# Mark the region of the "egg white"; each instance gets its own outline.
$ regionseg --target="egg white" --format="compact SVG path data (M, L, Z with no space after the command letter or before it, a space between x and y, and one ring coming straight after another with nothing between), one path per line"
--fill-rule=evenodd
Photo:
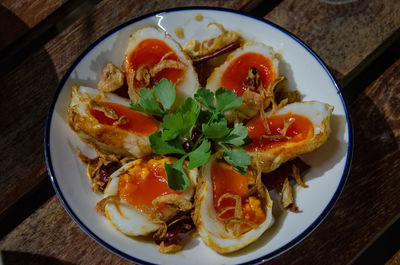
M212 91L216 91L220 87L222 77L225 72L229 66L235 59L244 54L250 52L262 54L262 55L270 60L274 69L276 74L275 77L276 79L279 75L279 63L278 56L271 47L261 43L255 42L246 42L242 47L237 49L230 54L222 65L214 69L213 73L210 76L207 81L207 85L206 87Z
M213 201L213 190L211 174L211 168L214 162L216 161L215 156L212 156L207 163L203 166L201 171L203 176L201 186L196 190L195 212L194 220L199 234L203 241L207 246L220 253L227 253L236 251L250 244L258 239L274 222L274 218L272 214L272 210L273 202L270 198L266 189L267 199L265 203L265 209L266 217L265 221L256 228L236 237L231 233L226 231L223 223L222 223L217 219Z
M111 93L102 93L106 97L101 96L101 92L99 90L87 87L81 87L74 86L71 93L71 101L68 112L70 126L81 138L89 141L96 145L102 151L119 154L126 156L142 157L152 153L148 136L136 134L133 132L113 127L114 126L103 125L88 113L87 109L92 99L96 97L101 97L101 102L113 102L128 107L130 103L127 99L123 98Z
M180 44L175 41L168 33L160 29L153 27L146 27L138 30L130 36L125 54L126 59L130 54L141 41L148 39L158 39L163 41L172 48L172 49L176 54L181 62L187 66L187 69L182 80L179 84L176 84L176 101L174 105L175 107L179 107L183 103L185 99L189 97L193 97L199 87L199 83L197 74L193 67L191 59L184 53Z
M132 205L121 199L119 203L111 202L107 203L105 207L106 218L116 227L116 229L129 236L143 236L148 235L158 230L162 226L158 223L153 223L147 214L144 213ZM104 198L109 196L118 195L118 184L120 176L135 162L133 161L126 164L116 171L110 176L111 180L104 191ZM194 169L187 172L190 182L189 187L181 194L185 199L190 200L194 193L194 189L197 182L198 170Z
M315 101L306 101L304 102L298 102L286 105L271 116L287 114L295 114L307 117L312 122L314 129L314 133L311 137L298 142L290 142L290 140L285 143L274 148L256 152L247 151L252 159L252 165L256 166L257 162L256 161L258 158L264 172L269 172L274 170L279 167L282 163L295 158L300 155L312 152L322 146L327 140L331 132L330 125L330 118L333 111L333 107L327 104ZM270 115L270 112L265 115Z

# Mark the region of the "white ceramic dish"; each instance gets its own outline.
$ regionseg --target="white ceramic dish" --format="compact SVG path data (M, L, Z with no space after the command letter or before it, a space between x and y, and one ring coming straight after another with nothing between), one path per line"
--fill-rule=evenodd
M200 9L171 10L141 17L120 26L107 34L92 45L79 57L62 80L55 96L48 115L45 131L45 151L47 164L53 185L61 202L74 221L92 238L111 251L135 263L178 264L224 264L261 263L285 252L303 239L319 225L335 204L345 184L352 157L352 129L349 114L336 82L322 61L305 45L295 37L273 24L231 11L219 9ZM153 242L129 237L119 232L103 217L94 210L94 206L100 199L100 195L91 192L89 181L85 173L85 168L76 155L76 145L86 152L90 151L67 125L67 109L70 99L71 84L76 83L94 88L101 76L102 69L109 61L121 67L129 35L144 26L157 26L167 31L181 44L192 38L205 39L219 34L215 28L205 32L204 27L210 22L222 23L227 29L236 30L247 39L259 41L273 47L275 51L281 54L280 73L288 78L288 88L300 90L303 100L316 100L328 103L335 107L332 118L332 133L328 141L322 148L311 154L301 157L313 167L307 174L305 178L309 188L298 188L296 197L301 213L290 213L283 217L255 243L238 252L228 255L220 255L204 245L199 237L192 239L181 253L173 255L165 255L158 253L158 248ZM185 39L176 38L174 28L184 25ZM195 15L200 13L203 17L202 21L194 20Z

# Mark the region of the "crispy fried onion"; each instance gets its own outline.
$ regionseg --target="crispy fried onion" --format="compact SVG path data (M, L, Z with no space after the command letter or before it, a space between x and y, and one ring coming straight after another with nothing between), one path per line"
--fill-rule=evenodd
M120 197L117 195L113 195L106 197L101 200L96 204L95 208L97 212L104 216L106 216L105 210L105 206L109 203L113 203L118 204L120 203Z
M293 175L298 185L299 185L305 188L308 188L308 185L305 184L302 179L300 175L300 169L294 164L293 163L292 168Z
M183 45L183 50L195 61L199 59L199 58L203 56L214 52L227 46L228 45L241 40L241 36L237 32L233 31L226 31L223 25L214 22L208 24L205 29L206 31L212 25L217 26L222 33L216 37L206 40L202 41L201 43L195 39L189 41Z
M278 131L281 133L278 135L270 135L271 133L271 131L268 124L267 118L263 117L265 118L261 117L263 119L264 123L264 127L265 127L267 131L267 135L263 135L259 138L260 144L262 147L263 145L263 139L273 140L277 140L281 139L290 140L292 137L286 135L287 133L288 128L295 122L295 118L292 117L288 119L284 118L284 127Z
M165 221L157 219L151 219L152 222L160 225L160 228L153 234L153 238L158 239L159 239L165 236L167 232L168 228L168 227Z
M90 108L103 112L106 117L113 119L118 119L119 117L115 111L111 108L100 103L92 99L89 103Z
M235 200L235 206L228 206L221 209L217 214L217 219L223 223L226 232L231 232L236 238L247 232L251 229L254 229L258 227L258 225L251 221L247 220L242 217L242 201L240 196L228 193L226 193L219 197L217 204L219 208L223 199L230 198ZM222 215L231 210L234 210L234 216L230 218L222 218ZM247 229L242 229L243 224L247 225L251 228ZM233 224L233 227L230 225Z
M134 88L135 73L134 71L130 71L127 76L128 92L129 97L133 102L137 104L139 100L139 96L136 91L135 86Z
M184 214L179 217L175 219L167 224L167 222L160 220L155 220L155 222L161 225L160 229L159 229L153 234L153 238L160 240L165 237L167 232L168 232L168 228L169 228L185 219L190 219L191 217L187 215ZM182 230L188 231L193 227L188 224L184 223L180 225L183 225Z
M162 240L166 235L170 227L180 222L185 219L190 219L190 216L184 214L181 216L171 221L167 225L167 220L171 217L163 214L160 210L155 210L151 218L152 222L160 224L160 228L153 234L153 238L161 241L159 252L164 253L173 253L178 251L183 248L183 244L176 238L173 243L166 245ZM193 207L192 203L181 195L175 194L167 194L155 198L152 203L155 209L159 209L161 205L162 209L168 208L173 211L173 216L176 216L178 210L184 212L191 210ZM183 229L188 231L193 227L188 224L182 224L185 226Z
M106 117L116 120L113 124L114 126L126 124L130 121L129 120L126 116L123 115L119 117L117 113L111 108L93 99L89 101L89 104L90 108L103 112Z
M177 243L173 243L171 244L165 245L163 241L162 241L159 248L159 252L163 254L170 254L175 253L183 249L183 244L181 242L177 241Z
M155 238L162 238L167 231L167 227L166 223L170 218L174 216L180 211L184 212L189 210L193 208L193 204L188 200L181 195L177 194L169 194L165 195L162 195L155 198L152 202L153 206L153 210L151 214L150 218L152 222L157 223L161 225L160 229L152 236ZM162 211L159 209L162 208Z
M182 62L170 59L166 59L169 55L173 54L173 51L169 51L171 52L166 53L157 64L144 64L139 67L134 74L133 78L128 76L128 85L129 87L133 87L133 83L135 77L137 81L142 81L144 82L144 86L146 87L154 85L154 79L157 74L163 70L169 68L177 69L186 71L185 70L187 69L187 65Z
M289 182L288 178L286 178L283 184L282 190L281 193L281 203L283 208L290 211L295 212L299 212L299 210L295 203L293 193L293 189Z
M187 211L193 208L193 204L188 200L181 195L177 194L166 194L168 195L164 195L156 197L152 202L152 204L156 207L162 206L163 207L172 208L176 208L180 210L181 211Z
M122 115L123 116L120 116L118 120L113 123L114 126L127 124L129 121L129 120L126 116Z
M123 165L137 158L132 157L126 157L122 158L114 154L107 154L100 151L94 144L86 140L82 140L85 142L97 152L97 156L93 158L90 158L83 154L79 148L77 148L78 157L83 163L87 164L86 172L91 182L92 186L92 191L95 192L104 190L109 180L110 175L117 169Z
M102 77L97 86L98 89L105 92L112 92L116 90L121 87L124 83L124 74L121 70L111 63L109 63L104 67Z
M256 189L257 187L258 194L263 200L264 201L266 197L266 190L261 178L262 174L262 170L263 166L261 164L261 158L258 154L256 157L256 166L257 174L255 183Z

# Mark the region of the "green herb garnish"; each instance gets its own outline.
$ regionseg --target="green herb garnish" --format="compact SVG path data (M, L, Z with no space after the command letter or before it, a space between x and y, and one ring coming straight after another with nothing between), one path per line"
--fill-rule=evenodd
M233 91L220 88L214 93L205 88L199 88L193 98L187 98L184 102L175 112L170 112L176 98L176 89L174 84L166 79L161 79L159 83L151 89L143 88L138 92L140 98L137 104L131 101L131 109L162 117L162 132L156 132L149 136L151 147L155 153L160 155L175 154L183 156L173 164L165 164L168 186L172 189L182 191L186 189L189 184L189 180L183 168L183 163L187 157L189 161L188 170L205 165L211 154L211 147L213 143L223 149L225 161L241 174L245 174L251 158L244 149L232 149L232 147L242 147L250 144L252 140L248 135L247 128L241 123L230 129L223 113L238 107L242 104L242 98L238 97Z

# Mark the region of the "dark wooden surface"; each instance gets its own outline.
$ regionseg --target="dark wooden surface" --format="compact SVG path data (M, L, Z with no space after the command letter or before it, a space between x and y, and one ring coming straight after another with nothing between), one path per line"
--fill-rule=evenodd
M87 12L72 16L73 20L64 22L69 24L42 46L37 47L15 66L10 66L6 74L0 76L0 85L2 89L0 122L2 134L0 145L2 149L0 156L0 208L1 220L16 218L17 212L24 207L30 208L33 213L14 229L7 232L0 242L4 264L127 264L127 262L109 252L89 238L69 217L54 195L37 210L26 201L35 199L35 192L40 191L51 195L43 153L43 132L45 116L58 83L70 66L83 50L109 30L132 18L154 11L179 6L216 6L243 10L265 18L292 32L308 44L326 63L343 86L344 94L352 92L358 95L350 107L354 125L355 146L353 162L348 181L338 202L326 219L309 237L286 253L272 260L270 264L348 264L360 255L400 214L399 194L400 164L400 54L398 50L400 26L400 2L396 0L384 0L358 1L343 5L332 5L319 1L294 0L274 1L241 0L217 1L208 0L144 1L103 0L99 1L84 1L90 4ZM31 28L40 23L54 23L47 18L64 7L66 1L50 1L52 5L45 5L48 1L0 1L0 15L4 9L26 25L24 32L9 36L5 42L13 43L22 34L29 34ZM375 82L364 85L366 75ZM397 254L390 265L399 260ZM78 12L79 8L70 12Z
M329 4L324 1L294 0L286 0L271 12L265 16L265 18L281 26L296 35L307 44L319 55L335 74L335 77L343 84L347 83L369 63L375 58L396 39L400 37L399 24L400 26L400 1L392 0L347 1L351 3L340 5L335 5Z
M43 0L39 1L35 0L22 0L18 1L12 0L0 0L0 24L2 25L0 29L0 51L2 50L38 24L69 0Z

